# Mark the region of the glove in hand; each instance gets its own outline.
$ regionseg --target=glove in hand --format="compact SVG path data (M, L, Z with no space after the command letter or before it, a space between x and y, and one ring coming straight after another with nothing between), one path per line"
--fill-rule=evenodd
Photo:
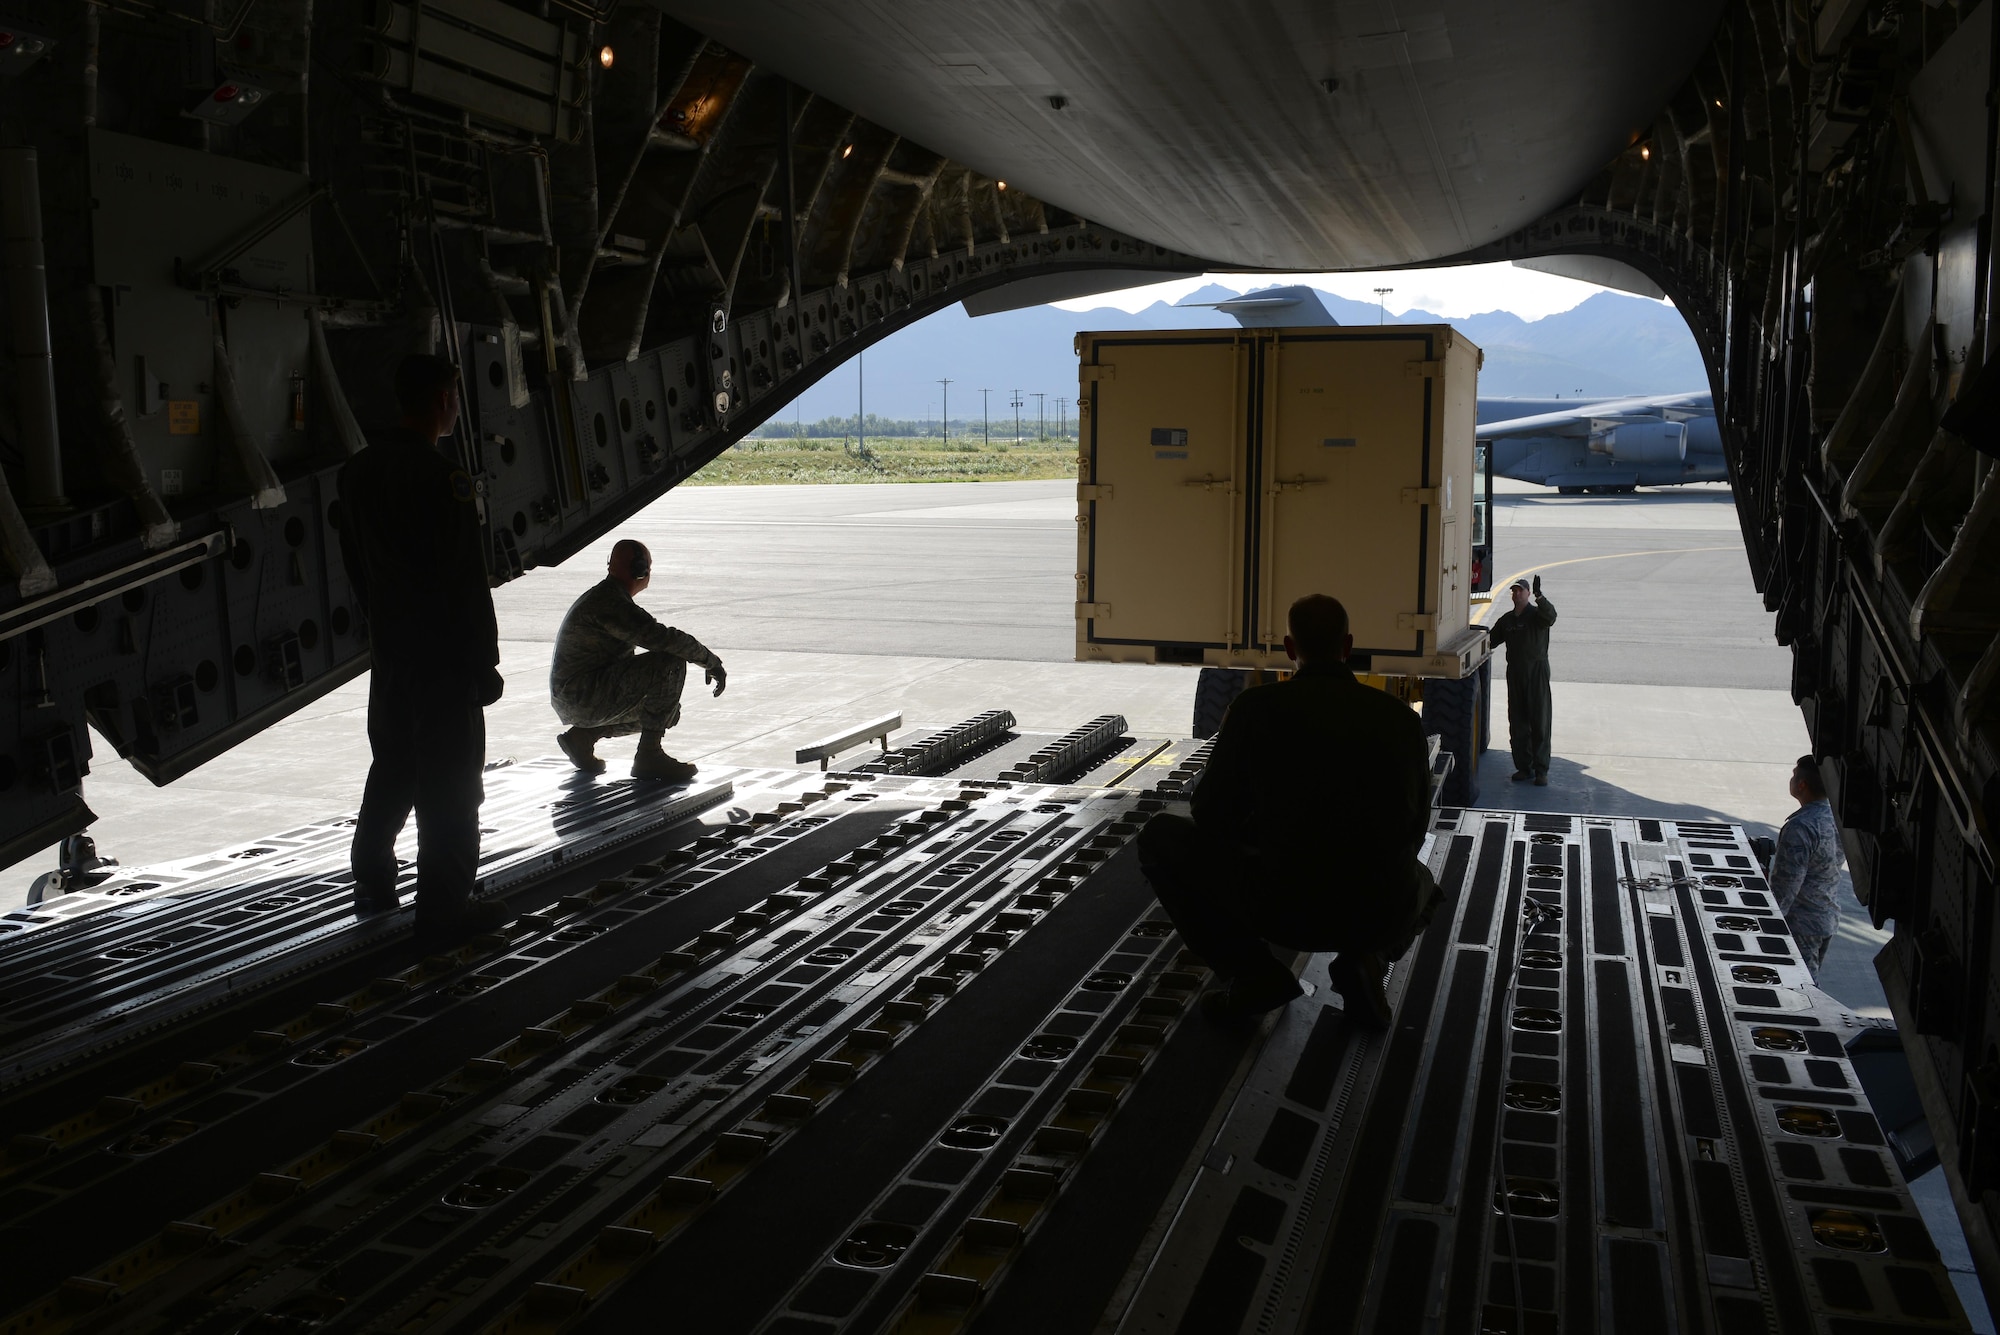
M713 683L714 688L713 695L717 697L723 694L726 687L727 673L719 661L705 670L704 683Z
M1532 592L1534 596L1540 597L1542 592L1541 585L1541 579L1539 575L1532 576Z

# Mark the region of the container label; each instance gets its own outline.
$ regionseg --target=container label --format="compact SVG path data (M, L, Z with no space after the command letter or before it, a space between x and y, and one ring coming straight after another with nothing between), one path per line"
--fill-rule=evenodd
M1157 461L1186 460L1189 456L1189 452L1184 449L1154 449L1154 456Z
M1357 446L1357 438L1345 437L1347 438L1323 438L1321 443L1323 448L1353 448Z
M167 403L168 425L170 435L200 435L200 405L198 400L171 400Z
M1179 447L1188 445L1188 431L1183 428L1171 428L1153 427L1150 432L1150 442L1153 447Z

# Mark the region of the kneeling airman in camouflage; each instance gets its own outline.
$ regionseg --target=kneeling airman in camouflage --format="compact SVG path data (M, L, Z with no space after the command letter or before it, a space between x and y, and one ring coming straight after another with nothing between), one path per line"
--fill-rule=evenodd
M701 666L717 697L723 693L727 678L720 658L685 632L665 626L636 604L636 596L650 583L651 555L644 545L628 538L613 545L606 578L580 597L565 616L555 643L550 679L552 703L559 720L572 726L556 740L575 766L588 773L602 772L606 764L593 753L596 741L638 732L641 738L632 769L634 778L682 783L694 777L696 766L670 757L662 749L662 732L679 722L681 697L689 663Z

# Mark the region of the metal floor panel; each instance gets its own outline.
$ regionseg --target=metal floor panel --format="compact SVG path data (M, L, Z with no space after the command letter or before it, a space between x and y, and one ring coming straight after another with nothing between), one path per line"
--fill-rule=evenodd
M1840 1335L1969 1328L1905 1184L1899 1178L1842 1045L1863 1024L1810 984L1738 826L1470 811L1444 814L1429 860L1452 899L1391 980L1398 1022L1386 1036L1353 1029L1334 1005L1288 1007L1195 1174L1118 1327L1131 1335L1228 1331L1829 1332ZM1305 976L1323 978L1327 957L1315 957Z
M11 1134L0 1168L0 1225L12 1266L0 1288L0 1332L293 1329L471 1332L632 1329L671 1309L689 1328L774 1335L1001 1330L1172 1332L1812 1332L1823 1335L1966 1329L1955 1299L1841 1047L1858 1022L1811 986L1736 827L1470 811L1441 813L1426 852L1448 901L1390 980L1398 1022L1381 1036L1349 1026L1320 955L1302 963L1313 994L1247 1031L1209 1024L1191 1006L1209 976L1158 915L1127 844L1204 761L1201 744L1133 742L1070 764L1106 787L786 770L716 772L734 794L639 863L572 880L494 936L314 994L339 957L310 935L281 944L255 924L309 911L313 893L218 928L215 919L277 895L269 872L241 869L138 915L103 914L19 940L52 968L113 955L117 967L22 989L48 1015L99 976L152 1001L154 1025L114 1027L124 1085L87 1065L58 1085L74 1106ZM186 954L268 951L288 1016L196 1052L174 950L113 954L185 908L203 932ZM584 793L553 768L526 767L496 788L533 833L634 819L618 793ZM347 894L336 873L301 863L288 870L325 897Z
M206 1312L231 1329L261 1312L362 1326L483 1327L496 1311L541 1312L557 1277L602 1259L574 1249L700 1180L720 1190L784 1143L799 1116L835 1099L876 1065L1043 920L1092 913L1078 887L1135 833L1135 795L881 775L862 779L787 771L732 776L769 803L695 840L677 865L646 864L516 921L502 933L315 1008L291 1028L254 1034L208 1062L172 1061L146 1089L111 1093L9 1151L0 1196L16 1244L7 1307L56 1276L70 1276L0 1329L175 1328ZM309 1146L281 1134L299 1103L353 1105L353 1115ZM553 1192L595 1230L522 1226L514 1212L548 1210ZM497 1036L490 1018L527 1005L542 1019ZM694 934L666 941L666 925L708 908L714 912ZM121 1229L77 1225L107 1212L132 1236L113 1256ZM818 840L808 868L786 851ZM315 1082L329 1080L342 1098L314 1100ZM508 1282L487 1284L499 1257ZM1014 1004L989 984L986 1003Z
M348 863L351 817L310 826L311 838L253 844L233 855L193 858L156 867L124 869L96 890L63 897L104 911L71 913L33 931L0 939L0 1090L128 1039L133 1034L406 931L414 871L414 828L406 830L397 852L406 865L404 913L356 921ZM581 862L688 820L730 799L737 781L748 784L744 796L810 787L813 776L797 771L714 771L692 785L673 787L585 779L563 762L539 761L488 772L479 889L483 897L501 896L566 864Z

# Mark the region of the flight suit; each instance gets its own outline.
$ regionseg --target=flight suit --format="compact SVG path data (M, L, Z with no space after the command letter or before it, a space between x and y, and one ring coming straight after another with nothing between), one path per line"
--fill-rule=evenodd
M464 913L477 876L485 740L482 707L498 696L498 639L472 480L419 433L400 428L350 457L339 474L341 553L356 599L367 617L372 665L367 726L373 757L350 850L358 901L364 908L393 906L398 868L393 845L414 809L418 830L416 910L420 929Z
M1550 629L1558 617L1555 607L1539 593L1524 609L1505 612L1489 630L1489 640L1494 646L1507 645L1508 720L1512 755L1516 771L1544 778L1550 766L1552 751L1552 694L1548 655Z
M565 724L597 730L604 737L663 731L679 722L681 697L689 663L708 669L720 666L721 659L689 635L659 622L637 604L617 581L607 577L580 597L565 616L555 642L550 677L551 700L557 716Z
M1140 866L1188 946L1226 978L1276 966L1266 942L1290 949L1373 952L1390 962L1405 953L1435 897L1435 883L1416 856L1428 824L1429 762L1421 720L1407 705L1359 681L1345 663L1306 666L1288 680L1247 689L1231 704L1192 802L1192 817L1155 814L1136 840Z

